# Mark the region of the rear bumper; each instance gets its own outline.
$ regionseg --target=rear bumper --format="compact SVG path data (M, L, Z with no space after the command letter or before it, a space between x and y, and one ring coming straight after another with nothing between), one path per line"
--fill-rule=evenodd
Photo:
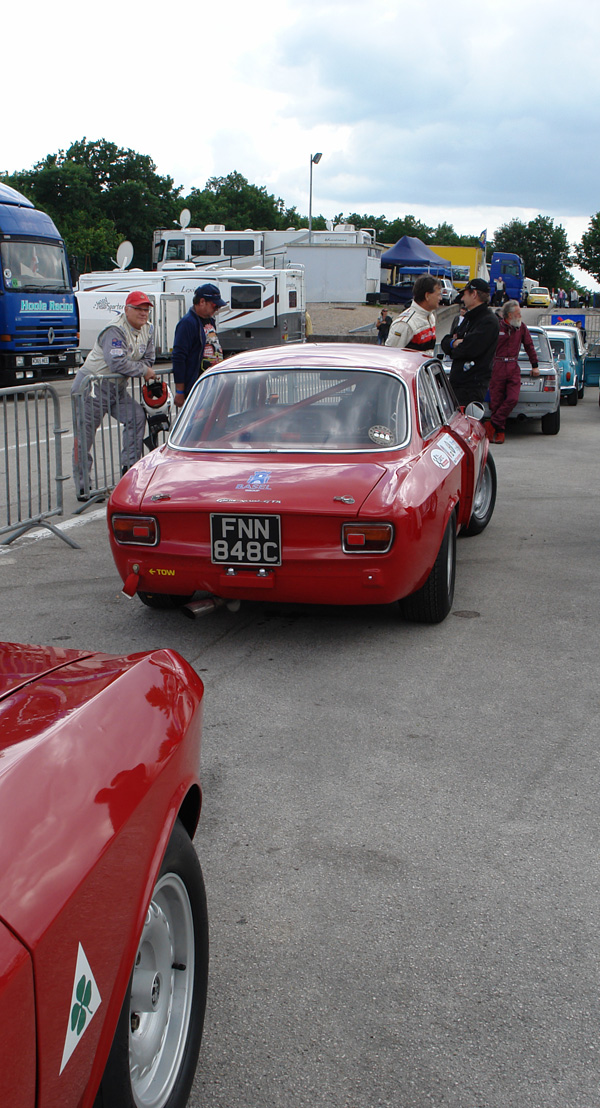
M280 602L334 605L362 605L389 604L412 593L423 584L435 560L441 537L432 533L428 542L420 542L417 546L395 545L386 555L353 555L336 552L316 551L304 559L288 558L281 566L270 568L240 567L228 573L228 566L210 563L209 553L198 549L195 556L180 556L154 550L117 544L111 535L111 548L117 569L124 583L130 575L138 575L134 591L185 596L201 591L226 599L267 600Z

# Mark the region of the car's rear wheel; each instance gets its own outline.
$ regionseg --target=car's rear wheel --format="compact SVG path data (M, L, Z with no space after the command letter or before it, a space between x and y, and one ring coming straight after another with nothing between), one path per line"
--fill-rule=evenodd
M107 1064L94 1108L185 1108L194 1076L203 1028L208 972L208 928L205 892L201 869L194 847L181 823L177 821L174 828L148 910L132 974Z
M438 623L444 620L451 609L454 595L456 560L456 522L454 512L449 519L435 563L424 585L414 593L398 602L402 618L412 622L427 623Z
M460 533L468 536L478 535L486 528L492 517L495 505L497 489L497 477L495 464L492 454L488 452L486 463L477 492L474 499L471 517L468 526Z
M578 401L578 386L576 380L574 390L567 395L567 402L569 406L576 406Z
M579 384L578 395L579 400L584 398L585 390L585 381L583 378Z
M160 594L142 592L138 592L138 596L144 605L154 609L167 610L171 610L179 608L188 603L192 598L193 594L188 595Z
M560 429L560 407L557 407L555 412L546 413L541 419L541 425L542 433L548 435L557 435Z

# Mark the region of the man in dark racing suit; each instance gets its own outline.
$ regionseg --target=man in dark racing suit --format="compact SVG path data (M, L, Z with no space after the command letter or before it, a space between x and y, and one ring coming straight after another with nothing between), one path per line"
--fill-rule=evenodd
M441 341L442 350L452 358L450 382L460 405L465 406L472 401L484 402L491 377L493 361L499 334L499 321L495 313L489 308L490 294L489 284L479 277L469 281L462 293L462 299L467 310L464 321L457 332L445 336Z

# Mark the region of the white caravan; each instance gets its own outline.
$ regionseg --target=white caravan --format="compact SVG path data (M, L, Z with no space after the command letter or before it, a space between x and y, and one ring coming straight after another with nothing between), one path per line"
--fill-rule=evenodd
M380 258L384 248L376 243L375 231L371 229L356 229L352 224L338 224L325 231L310 231L306 228L281 231L227 231L223 225L208 225L203 229L186 226L154 231L152 250L152 267L160 270L174 262L192 263L200 269L221 265L242 269L259 264L265 267L283 268L300 264L304 266L306 282L306 298L308 302L362 302L377 299L380 288Z
M224 353L228 355L246 350L281 344L303 342L305 338L305 302L304 273L301 265L280 270L258 267L242 272L231 267L199 271L196 265L181 263L163 267L160 271L150 271L118 269L81 275L76 292L80 318L80 348L85 354L90 350L100 330L112 322L123 310L128 293L137 290L146 292L153 306L150 318L154 322L157 358L168 359L172 356L174 333L178 322L192 305L194 291L199 285L210 281L216 285L226 305L217 314L217 328Z

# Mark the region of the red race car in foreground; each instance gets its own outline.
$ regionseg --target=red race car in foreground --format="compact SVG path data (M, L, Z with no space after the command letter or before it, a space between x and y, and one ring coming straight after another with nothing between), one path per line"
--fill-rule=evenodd
M434 623L446 618L453 601L457 533L478 534L488 525L496 499L496 472L481 422L482 406L459 410L440 361L405 351L365 345L313 344L290 348L277 347L235 356L200 378L185 405L167 444L140 460L122 479L109 499L109 532L113 555L127 592L155 609L189 604L198 589L228 601L246 599L325 604L387 604L398 601L405 619Z
M34 646L0 645L0 1105L13 1108L184 1108L193 1079L203 1026L208 964L208 931L202 874L192 842L202 803L198 777L203 686L191 667L173 651L161 650L124 657Z

